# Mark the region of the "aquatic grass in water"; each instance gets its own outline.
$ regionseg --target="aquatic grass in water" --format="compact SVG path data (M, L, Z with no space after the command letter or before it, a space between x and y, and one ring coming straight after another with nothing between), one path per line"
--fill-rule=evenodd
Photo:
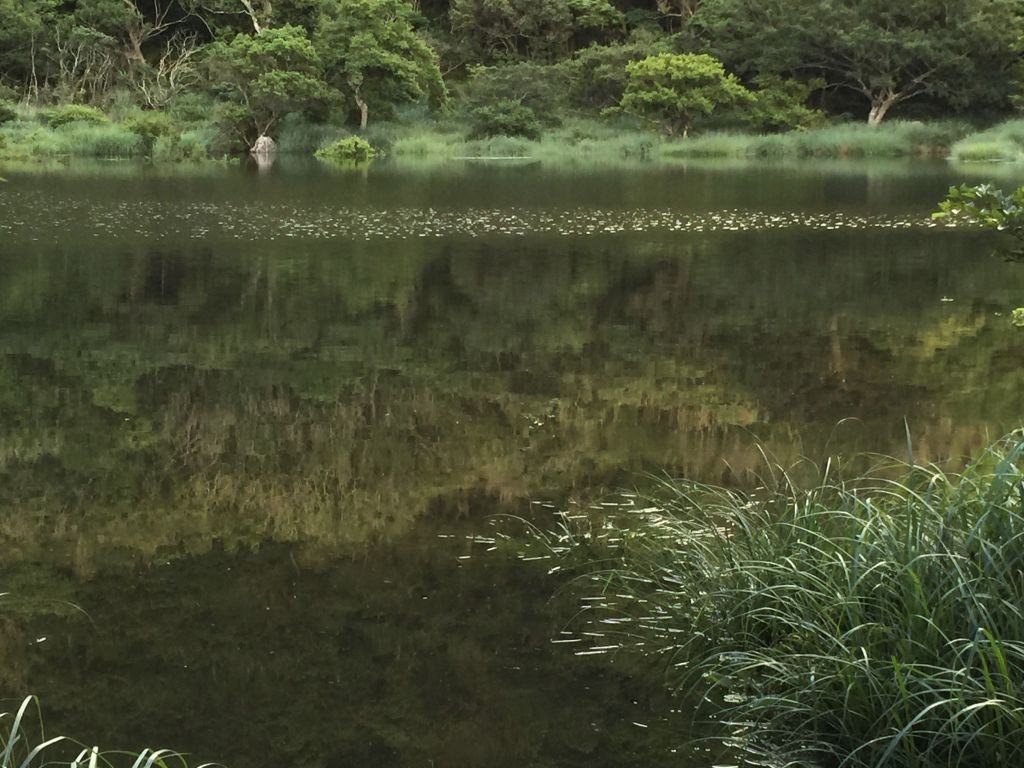
M778 469L752 493L682 481L664 481L654 490L584 514L564 514L561 535L537 534L536 542L562 565L584 570L586 626L576 653L607 653L622 647L664 664L669 685L677 689L709 688L708 699L722 702L735 744L750 753L773 754L797 764L912 768L1024 764L1024 446L1019 435L994 446L959 475L911 464L886 466L851 482L840 481L828 467L819 485L801 491Z
M131 768L187 768L187 762L184 756L170 750L160 750L146 749L136 754L121 752L101 752L98 747L83 748L70 760L57 758L54 754L59 748L74 745L74 741L62 736L46 738L38 701L34 696L24 698L16 714L0 713L0 768L41 768L45 766L66 765L70 768L106 768L120 764L128 765L121 758L131 760ZM29 732L30 721L38 728L39 738L33 739ZM206 763L197 768L213 768L214 764Z

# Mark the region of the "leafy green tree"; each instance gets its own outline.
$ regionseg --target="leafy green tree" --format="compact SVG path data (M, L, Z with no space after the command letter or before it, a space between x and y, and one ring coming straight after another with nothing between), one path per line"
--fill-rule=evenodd
M438 64L437 55L415 29L416 12L405 0L330 0L325 5L317 26L315 42L332 86L351 97L359 111L361 128L365 128L368 122L371 103L388 104L427 97L435 106L443 106L447 100L447 93Z
M826 116L820 111L807 106L810 95L824 86L825 82L821 79L807 82L771 74L761 74L754 78L753 83L755 87L750 104L744 111L743 118L755 128L762 131L779 130L796 130L807 129L823 122Z
M620 109L661 122L671 134L680 133L685 138L695 118L709 115L719 108L734 106L749 102L751 95L735 76L726 72L721 62L708 54L659 54L627 65L628 82Z
M563 65L549 65L525 60L498 66L479 66L470 68L469 77L461 86L459 96L464 105L473 110L489 107L504 101L513 101L532 110L538 120L551 125L557 125L568 108L567 96L570 88L570 74Z
M492 105L477 108L471 113L472 123L471 138L484 138L494 136L516 136L534 140L541 137L541 125L532 109L525 105L510 99L503 99Z
M573 39L577 34L597 32L623 25L625 16L606 0L452 0L450 10L451 30L471 48L476 59L487 63L524 57L537 60L553 61L571 53Z
M0 0L0 82L6 80L38 90L38 80L42 75L39 71L41 49L48 37L47 28L53 24L54 0Z
M709 37L713 52L740 72L826 74L832 84L859 93L869 104L868 123L877 126L895 105L926 94L958 108L1005 102L1008 97L1008 71L1018 62L1024 31L1024 10L1018 0L863 0L704 0L692 21Z
M569 95L578 106L599 109L610 107L619 103L624 95L628 80L627 65L657 54L673 52L671 38L654 29L640 27L631 33L629 39L623 42L609 45L592 45L577 52L572 59L559 65L567 74L570 84Z
M145 63L143 45L182 22L187 15L170 0L155 0L147 4L145 13L134 0L77 0L74 18L79 25L91 28L120 41L124 49L125 56L129 62Z
M285 114L311 108L325 101L330 93L323 79L319 56L302 28L295 26L266 29L259 35L237 34L230 43L216 42L207 47L207 69L215 86L230 103L228 113L239 126L244 139L250 144L260 136L269 135L274 127Z

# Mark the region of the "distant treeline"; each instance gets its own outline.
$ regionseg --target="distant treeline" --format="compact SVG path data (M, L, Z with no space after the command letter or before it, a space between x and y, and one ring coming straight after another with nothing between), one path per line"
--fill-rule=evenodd
M833 116L880 123L894 108L911 117L1008 113L1021 92L1024 9L1017 0L735 0L0 0L0 123L19 119L18 109L76 104L123 115L133 110L138 135L153 137L164 129L145 113L174 113L180 120L213 121L237 142L253 143L260 135L276 136L286 115L298 113L312 123L364 128L406 102L417 102L438 113L471 116L482 134L531 136L569 114L631 113L672 133L686 134L692 125L718 112L762 130L803 128Z

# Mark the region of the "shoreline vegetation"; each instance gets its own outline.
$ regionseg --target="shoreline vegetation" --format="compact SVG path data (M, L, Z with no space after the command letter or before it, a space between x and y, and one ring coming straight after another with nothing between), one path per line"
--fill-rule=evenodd
M384 156L394 159L519 158L669 162L681 158L952 157L960 161L1018 160L1024 157L1024 119L1013 119L1024 104L1024 11L1015 0L907 0L896 9L875 0L779 0L752 13L747 0L263 0L259 5L242 0L0 0L0 161L31 161L57 158L146 159L157 163L234 159L250 154L301 154L347 165Z
M943 765L1019 765L1024 758L1024 580L1022 492L1024 485L1024 436L1019 432L993 445L960 473L884 457L864 475L845 480L835 466L783 468L767 462L759 487L749 492L680 480L664 480L651 491L632 493L600 505L600 513L574 509L562 514L555 533L540 530L511 538L521 555L570 578L581 599L574 630L561 636L577 654L625 654L663 672L670 690L702 694L724 727L726 743L766 765L840 765L849 768L908 768Z
M411 119L402 115L359 132L298 119L285 121L278 136L276 153L291 157L318 157L338 160L325 151L337 142L347 143L360 138L372 149L352 159L364 163L379 155L399 163L474 159L596 162L643 161L654 164L693 159L744 159L943 158L966 163L1015 163L1024 160L1024 119L1011 119L981 130L959 120L919 121L893 120L877 128L853 121L779 133L754 133L737 130L712 130L685 138L662 135L627 117L606 120L584 117L571 118L532 137L500 135L474 137L471 126L456 120L424 120L414 112ZM141 160L158 164L187 163L220 163L236 161L242 156L221 142L215 125L185 123L157 116L141 121L138 114L111 115L89 108L74 120L54 120L52 110L18 106L15 118L0 125L0 162L33 163L84 159Z

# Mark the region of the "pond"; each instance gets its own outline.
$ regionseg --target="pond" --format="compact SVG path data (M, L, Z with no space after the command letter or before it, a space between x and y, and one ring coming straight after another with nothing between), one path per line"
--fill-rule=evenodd
M575 609L556 575L493 548L493 519L526 514L544 525L546 509L645 482L645 474L663 472L730 484L752 483L767 451L783 464L866 451L905 454L909 432L916 460L955 465L1019 423L1024 407L1024 335L1010 325L1009 310L1024 303L1024 268L995 258L987 234L932 227L928 215L949 185L971 176L944 163L716 164L621 168L466 163L344 172L282 160L273 168L156 169L124 165L6 171L0 201L0 590L0 693L11 707L28 692L40 695L47 730L108 748L170 747L231 766L436 766L676 766L706 768L721 758L693 737L711 733L694 725L693 703L661 694L658 674L621 659L582 657L556 640Z

